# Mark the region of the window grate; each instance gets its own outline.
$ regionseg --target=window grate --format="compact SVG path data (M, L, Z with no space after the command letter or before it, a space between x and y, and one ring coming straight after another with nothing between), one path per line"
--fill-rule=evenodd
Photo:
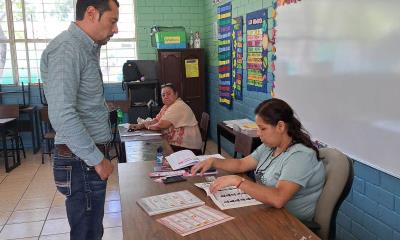
M74 9L76 0L6 0L0 2L0 84L4 84L37 83L40 77L40 58L43 51L49 42L62 31L66 30L71 22L74 20L75 11ZM136 59L135 19L134 14L134 0L119 0L120 6L120 13L118 25L119 29L119 33L115 35L108 44L102 47L101 56L101 66L103 73L103 80L105 83L122 82L122 66L127 59Z

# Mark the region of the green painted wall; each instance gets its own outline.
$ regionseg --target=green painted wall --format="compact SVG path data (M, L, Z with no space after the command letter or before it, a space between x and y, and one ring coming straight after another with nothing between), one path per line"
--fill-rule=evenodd
M156 49L151 46L150 35L150 28L154 25L170 27L171 26L181 26L185 27L187 34L187 40L191 30L194 32L199 31L201 36L203 36L204 30L204 0L135 0L136 29L137 47L137 53L138 59L145 60L152 60L156 59Z

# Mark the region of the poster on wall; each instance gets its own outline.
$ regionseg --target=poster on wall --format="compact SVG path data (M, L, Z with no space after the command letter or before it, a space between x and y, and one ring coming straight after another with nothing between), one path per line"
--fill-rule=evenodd
M254 12L248 13L246 17L247 37L247 91L252 91L263 92L268 93L268 88L267 84L269 80L273 83L273 75L268 73L268 48L269 40L268 36L267 11L266 9L262 9ZM270 84L271 88L273 86Z
M232 8L230 2L217 7L218 29L218 65L219 87L219 101L221 105L231 109L232 103L232 59Z
M233 32L232 34L233 40L232 59L232 63L233 69L232 68L233 89L233 95L234 99L241 100L243 99L242 91L243 75L243 18L242 16L235 18L232 19Z

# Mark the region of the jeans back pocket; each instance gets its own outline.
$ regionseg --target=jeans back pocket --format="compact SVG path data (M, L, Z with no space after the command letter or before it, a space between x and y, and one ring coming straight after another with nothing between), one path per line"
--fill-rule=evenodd
M58 191L67 197L71 195L71 180L72 166L56 166L56 164L53 168L54 178L56 186Z

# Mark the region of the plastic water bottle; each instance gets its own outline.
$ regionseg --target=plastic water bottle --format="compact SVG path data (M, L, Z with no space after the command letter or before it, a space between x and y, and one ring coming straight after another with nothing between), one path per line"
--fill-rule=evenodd
M194 38L193 31L190 32L189 41L189 48L193 48L194 46Z
M123 113L121 109L119 107L117 110L117 120L118 124L124 123L123 122L123 117L124 119L123 114Z
M163 162L163 149L161 146L157 148L156 163L157 166L161 166Z

